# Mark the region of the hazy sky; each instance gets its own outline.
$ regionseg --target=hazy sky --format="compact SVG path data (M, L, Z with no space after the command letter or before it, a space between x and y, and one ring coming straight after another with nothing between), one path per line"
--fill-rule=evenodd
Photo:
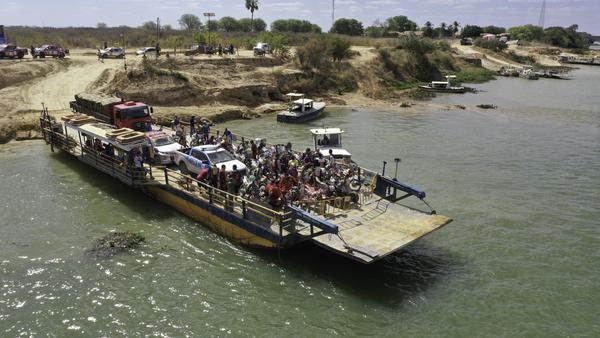
M161 23L177 26L177 20L183 13L191 13L201 16L203 12L215 12L218 18L223 16L248 17L250 13L245 9L243 0L54 0L2 0L0 7L0 24L9 25L68 26L93 26L100 21L115 26L122 25L137 26L146 21L161 17ZM482 25L492 24L507 27L529 23L537 24L540 12L542 0L336 0L336 18L346 17L361 20L365 27L372 24L376 19L383 20L388 17L396 15L405 15L420 25L429 20L436 24L443 22L450 23L456 20L463 25L468 23ZM331 0L259 0L259 10L254 14L269 23L277 18L293 18L306 19L321 26L325 31L331 27ZM600 0L547 0L546 17L546 26L558 25L565 26L575 23L579 24L581 30L600 35Z

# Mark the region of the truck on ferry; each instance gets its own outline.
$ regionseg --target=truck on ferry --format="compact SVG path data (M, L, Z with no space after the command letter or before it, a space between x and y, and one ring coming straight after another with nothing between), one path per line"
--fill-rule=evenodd
M151 131L152 120L151 115L154 109L143 102L131 101L126 101L115 96L108 95L97 93L80 93L75 95L75 100L70 102L70 107L72 111L89 115L105 123L111 124L119 128L129 128L138 131Z

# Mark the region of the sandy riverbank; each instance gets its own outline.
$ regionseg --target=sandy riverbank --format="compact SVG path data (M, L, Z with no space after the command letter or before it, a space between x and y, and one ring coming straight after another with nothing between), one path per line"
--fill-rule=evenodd
M291 63L286 64L276 59L268 57L253 57L250 51L243 51L238 55L225 57L207 56L186 57L179 55L163 59L162 66L168 68L172 64L177 64L179 71L188 81L181 81L172 77L153 76L141 82L129 81L130 76L146 76L141 66L142 58L130 54L126 60L106 60L102 63L88 50L73 50L71 56L63 60L53 59L2 60L0 70L3 74L0 86L0 143L14 139L38 138L37 117L42 107L47 107L51 114L58 116L69 112L69 103L76 93L84 91L102 91L151 103L154 107L154 116L158 123L168 123L175 114L186 120L193 115L219 122L240 118L250 119L272 114L286 107L278 83L283 79L298 76L299 72ZM411 99L401 91L389 99L373 99L364 94L360 87L356 92L329 95L315 98L325 100L330 108L350 107L360 109L397 109L402 112L411 109L431 110L448 109L452 107ZM372 47L351 47L357 55L349 62L357 69L370 62L378 55ZM513 62L501 59L491 53L481 56L483 67L494 70L505 64L519 65ZM481 54L480 50L454 43L455 53L459 55ZM553 59L545 56L539 58L549 65L555 65ZM519 53L535 53L535 48L523 48ZM123 69L127 63L127 72Z

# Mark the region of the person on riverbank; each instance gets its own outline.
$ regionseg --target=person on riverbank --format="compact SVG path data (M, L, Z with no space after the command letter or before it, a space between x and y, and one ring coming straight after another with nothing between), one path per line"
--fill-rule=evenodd
M233 142L233 133L227 128L225 128L223 135L226 139L226 141L230 144L234 143Z
M202 125L202 130L204 137L205 140L208 140L209 138L210 130L210 126L208 122L206 121L204 121ZM214 142L214 139L213 140Z
M175 115L174 119L172 121L172 129L177 132L179 130L181 122L179 117L177 116L179 115Z
M195 117L193 114L190 119L190 136L192 137L196 132L196 124Z

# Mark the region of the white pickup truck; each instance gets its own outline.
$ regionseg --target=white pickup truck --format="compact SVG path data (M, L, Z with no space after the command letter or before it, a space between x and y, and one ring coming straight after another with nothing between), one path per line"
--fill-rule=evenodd
M175 152L181 149L182 147L179 143L175 142L171 136L162 131L151 131L146 133L146 135L154 149L154 158L155 164L160 165L169 165L173 160Z
M255 56L262 56L266 54L270 53L270 49L268 44L266 43L258 42L253 48L253 52Z
M213 164L220 169L222 165L225 165L226 171L229 172L233 171L233 166L236 166L238 172L245 173L247 169L245 165L234 157L231 153L226 150L215 145L204 145L196 147L182 149L175 152L174 161L178 166L182 174L190 174L188 173L198 174L204 169L210 168Z

